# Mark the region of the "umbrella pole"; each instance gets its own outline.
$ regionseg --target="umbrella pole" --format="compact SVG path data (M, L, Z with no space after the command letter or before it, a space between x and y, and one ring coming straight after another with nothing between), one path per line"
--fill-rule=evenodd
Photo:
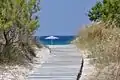
M52 38L51 40L51 46L52 44Z
M53 44L53 39L51 39L51 47Z

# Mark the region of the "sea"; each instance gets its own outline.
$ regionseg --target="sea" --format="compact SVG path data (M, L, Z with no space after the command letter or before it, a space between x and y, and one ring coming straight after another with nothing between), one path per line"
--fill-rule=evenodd
M37 40L38 41L43 44L46 45L64 45L72 43L70 42L76 37L72 35L73 36L53 36L58 38L56 39L45 39L50 36L41 36L36 38Z

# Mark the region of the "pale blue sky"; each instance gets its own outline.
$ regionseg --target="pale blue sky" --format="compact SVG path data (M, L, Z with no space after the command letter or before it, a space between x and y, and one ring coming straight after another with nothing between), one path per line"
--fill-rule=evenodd
M82 26L86 24L89 24L90 22L86 14L87 14L88 10L95 4L97 0L41 0L41 4L40 19L40 26L36 33L37 36L52 35L73 35L77 34L80 29L80 26Z

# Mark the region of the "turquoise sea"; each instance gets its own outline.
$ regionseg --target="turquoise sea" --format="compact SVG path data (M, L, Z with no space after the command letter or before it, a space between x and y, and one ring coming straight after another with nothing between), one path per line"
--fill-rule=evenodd
M52 41L51 41L51 39L45 39L46 37L49 37L49 36L41 36L36 38L38 42L39 41L41 43L45 45L51 45L52 44L52 45L66 45L66 44L70 44L70 42L75 38L75 36L54 36L57 37L58 39L52 39ZM51 43L52 42L52 43Z

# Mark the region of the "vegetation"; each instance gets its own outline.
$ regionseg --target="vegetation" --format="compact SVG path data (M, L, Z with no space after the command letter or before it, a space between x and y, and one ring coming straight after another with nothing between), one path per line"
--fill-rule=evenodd
M95 6L94 5L90 11L89 11L88 15L90 20L93 21L104 21L106 24L106 22L110 24L115 24L115 26L120 27L119 23L120 25L120 1L118 0L103 0L102 2L98 1L100 2L97 2Z
M120 71L119 73L120 67L120 0L104 0L101 2L97 2L95 6L94 5L90 11L89 11L88 15L90 20L95 22L91 26L87 26L82 29L81 30L78 38L77 41L76 40L78 46L83 49L86 49L91 52L87 53L90 55L87 57L91 58L91 63L93 63L96 67L99 70L97 75L93 78L90 80L120 80Z
M0 62L3 63L7 63L11 62L18 63L28 61L32 62L32 58L35 57L35 54L32 47L31 48L31 44L33 44L32 39L32 37L31 37L37 27L39 26L38 21L38 16L34 15L39 11L39 5L40 1L38 0L0 0Z
M102 6L102 3L101 2L97 2L95 6L93 7L92 8L89 12L89 14L88 15L90 20L92 21L96 21L100 20L100 19L102 16L102 8L101 10Z

